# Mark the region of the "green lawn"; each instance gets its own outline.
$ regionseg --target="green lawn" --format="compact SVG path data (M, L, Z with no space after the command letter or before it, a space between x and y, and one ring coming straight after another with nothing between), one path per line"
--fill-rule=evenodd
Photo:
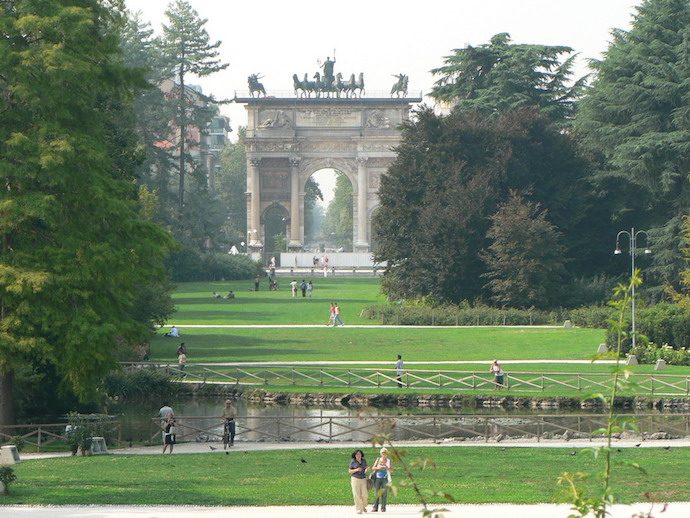
M370 329L324 328L243 329L215 329L181 328L182 338L178 340L163 337L161 332L152 342L152 360L174 360L178 341L184 341L189 351L188 362L257 361L296 361L300 360L319 361L347 360L358 361L393 361L398 353L408 361L442 360L539 359L589 359L595 354L597 346L604 339L604 331L597 329L552 329L476 328L390 329L374 328Z
M350 504L352 500L346 469L351 450L320 450L267 451L161 456L122 455L86 458L79 457L25 461L14 467L18 478L9 496L0 498L1 503L40 505L94 504L247 505L293 505ZM408 458L424 457L436 460L437 469L418 472L419 481L424 488L447 492L463 503L511 502L516 503L562 502L566 499L555 480L562 471L590 471L596 466L589 451L571 455L571 449L515 448L430 448L409 448ZM616 461L637 462L647 470L647 476L617 463L614 468L614 489L624 502L639 501L645 491L658 501L690 501L690 448L675 448L668 451L661 449L624 449L619 453L614 451ZM416 502L410 488L401 488L398 496L391 496L389 505ZM368 447L366 455L371 463L376 453ZM402 479L399 471L394 477L396 483Z
M327 322L329 315L329 302L336 302L341 306L343 319L348 323L373 324L378 323L359 317L361 310L368 305L385 302L385 297L380 293L379 278L342 278L304 277L307 281L312 280L314 287L312 298L301 298L301 291L298 298L292 298L288 284L291 279L280 277L280 291L268 291L266 279L262 279L260 292L249 291L253 286L253 281L246 281L190 283L180 283L173 297L177 311L169 323L180 324L318 324ZM224 295L230 290L234 290L237 298L230 300L212 298L213 290ZM301 283L302 277L296 277L297 281Z

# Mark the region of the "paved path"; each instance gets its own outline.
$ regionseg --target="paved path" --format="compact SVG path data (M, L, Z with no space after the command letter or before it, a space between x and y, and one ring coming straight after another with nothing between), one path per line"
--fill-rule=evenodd
M554 325L509 325L487 326L482 325L452 326L410 325L385 325L369 324L349 325L335 327L362 329L564 329L564 326ZM332 326L321 324L176 324L176 328L222 328L273 329L294 328L298 329L307 328L323 328Z
M594 440L578 439L569 441L557 440L544 440L537 442L526 440L508 440L500 442L481 442L445 440L437 443L430 441L396 441L395 446L399 448L446 447L466 448L471 447L501 450L508 448L570 448L574 451L599 445L604 445L604 440ZM353 450L359 448L365 449L373 447L367 442L338 442L334 443L320 442L283 442L279 443L259 442L236 442L235 446L229 449L227 454L235 454L244 452L274 450L325 449L346 449ZM613 444L618 448L671 448L690 447L690 439L672 439L670 440L614 440ZM221 444L217 442L203 443L191 442L175 444L173 455L182 454L203 453L220 455L224 453ZM157 445L110 450L110 453L118 455L160 455L162 447ZM44 453L21 453L22 460L53 458L70 456L70 452L48 452Z
M296 506L252 507L207 507L185 506L69 506L37 507L16 506L14 507L0 507L0 515L4 518L138 518L150 517L161 518L297 518L353 518L357 516L352 506ZM491 505L455 505L445 506L450 511L444 515L450 518L456 517L471 518L566 518L570 513L568 505L541 504L537 505L524 505L495 504ZM420 505L389 505L386 514L381 515L391 518L421 518ZM671 503L663 514L655 513L656 518L688 518L690 514L690 503ZM611 518L630 518L635 513L650 511L650 504L635 504L631 506L615 506L612 510ZM363 516L380 516L370 512ZM655 508L659 512L662 506L658 504Z

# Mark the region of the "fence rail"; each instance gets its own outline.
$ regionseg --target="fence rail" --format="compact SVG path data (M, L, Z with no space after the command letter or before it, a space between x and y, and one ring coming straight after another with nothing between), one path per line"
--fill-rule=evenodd
M593 432L606 426L606 414L583 414L529 415L467 415L459 414L437 415L375 416L360 415L348 416L310 415L306 416L239 416L237 420L237 442L331 442L354 441L366 442L386 432L393 440L428 440L439 442L446 440L462 440L484 442L507 440L527 440L539 442L545 439L594 439ZM690 438L690 413L657 414L645 413L625 415L625 419L632 420L639 431L638 437L660 433L667 438ZM66 442L65 423L4 426L0 429L0 442L7 442L13 437L19 435L40 452L50 445L53 450L61 448L58 441ZM177 442L218 442L222 440L223 424L220 417L177 415L176 420ZM148 443L161 444L161 421L157 418L149 419ZM118 432L122 427L118 418L112 417L112 431L108 436L108 444L120 448L125 444ZM65 443L64 450L70 450Z
M516 439L536 441L547 439L592 439L599 436L592 433L606 426L607 414L516 415L456 415L365 416L240 416L237 421L237 440L247 442L309 442L368 441L384 433L389 435L394 440L430 440L438 442L451 439L486 442ZM660 433L669 438L684 438L690 436L690 414L632 414L625 417L635 422L640 431L647 434ZM216 442L221 440L223 431L222 421L218 417L176 416L177 441ZM160 442L159 420L153 419L151 423L154 430L150 437L151 442Z
M149 363L124 363L125 368L153 368L163 370L175 377L177 381L222 382L232 384L271 387L299 387L363 389L392 388L400 386L417 389L451 391L508 390L512 393L530 393L568 390L581 393L611 389L614 377L609 373L534 372L506 373L503 386L497 386L490 374L483 372L448 370L406 370L399 381L395 369L355 368L335 367L324 368L304 366L254 366L223 364L189 364L182 370L174 363ZM690 375L658 374L636 374L630 376L631 388L621 392L639 395L670 396L690 396Z

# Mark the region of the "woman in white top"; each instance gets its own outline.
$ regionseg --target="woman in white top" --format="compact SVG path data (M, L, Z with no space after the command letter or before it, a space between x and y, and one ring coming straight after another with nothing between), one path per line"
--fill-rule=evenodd
M372 510L374 512L378 512L380 503L382 513L386 511L387 497L388 487L391 481L392 465L389 457L387 448L383 447L380 451L380 457L377 458L372 468L375 474L373 489L376 497Z
M504 387L504 378L505 374L501 366L498 361L499 360L494 360L491 365L490 371L494 376L495 389L499 389Z

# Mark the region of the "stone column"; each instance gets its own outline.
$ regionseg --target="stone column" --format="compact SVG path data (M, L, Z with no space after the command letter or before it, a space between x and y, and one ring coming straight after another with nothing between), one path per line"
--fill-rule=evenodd
M259 169L261 162L261 158L250 157L248 161L248 190L250 193L250 209L248 217L248 223L249 245L256 248L261 247L261 239L260 216L261 212L260 185L260 174Z
M289 248L301 248L302 244L300 240L300 213L302 212L300 209L299 182L299 169L300 157L289 157L291 174L290 177L291 182L290 193L290 233Z
M357 239L355 246L355 251L368 251L369 248L367 238L367 221L368 209L367 205L368 189L368 177L366 165L367 157L357 157L358 170L357 183L358 188L357 205L358 210L357 225Z

